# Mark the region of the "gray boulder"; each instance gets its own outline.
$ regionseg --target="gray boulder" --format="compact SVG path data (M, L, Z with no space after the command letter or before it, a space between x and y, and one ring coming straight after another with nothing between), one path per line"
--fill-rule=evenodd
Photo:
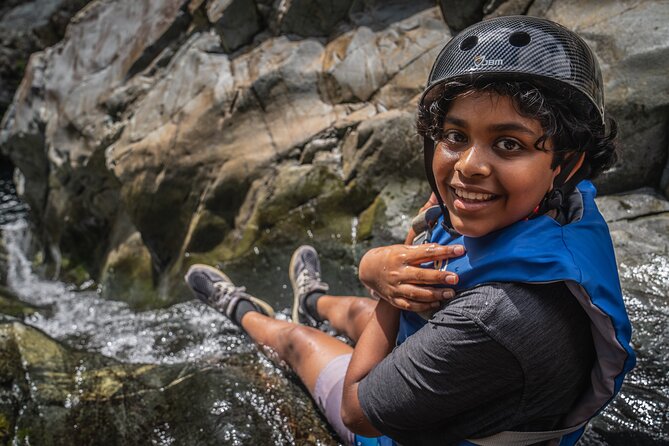
M645 186L659 187L662 173L667 163L669 108L669 81L666 75L669 70L669 28L665 25L669 19L669 2L656 0L607 2L581 2L574 0L553 1L550 7L543 11L546 18L565 24L585 38L594 50L601 64L605 85L605 95L609 113L619 121L620 130L621 161L597 181L601 193L619 192ZM528 14L535 13L531 7Z
M10 0L0 5L0 120L12 101L13 95L23 76L30 54L58 42L64 35L66 26L77 11L87 4L91 0Z

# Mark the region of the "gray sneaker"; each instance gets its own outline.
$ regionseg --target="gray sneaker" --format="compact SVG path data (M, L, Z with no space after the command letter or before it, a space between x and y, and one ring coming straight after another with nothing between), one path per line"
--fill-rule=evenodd
M234 318L235 309L238 303L242 300L248 300L260 313L274 318L274 311L271 306L262 300L247 294L244 287L236 287L228 277L222 272L217 269L207 265L199 264L195 264L190 267L184 278L187 284L198 299L225 315L232 321L237 324Z
M312 316L308 311L305 305L306 298L311 292L318 291L324 293L328 291L329 287L327 284L321 281L320 272L320 264L317 251L311 246L305 245L300 247L293 253L289 268L289 275L294 294L294 299L292 311L292 320L296 323L307 324L315 327L319 321Z

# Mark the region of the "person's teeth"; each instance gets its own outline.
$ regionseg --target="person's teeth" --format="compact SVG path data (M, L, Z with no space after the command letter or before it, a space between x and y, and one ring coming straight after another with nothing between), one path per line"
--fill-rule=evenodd
M454 189L456 194L457 195L462 198L470 200L482 201L489 200L495 196L492 194L487 194L470 192L460 189Z

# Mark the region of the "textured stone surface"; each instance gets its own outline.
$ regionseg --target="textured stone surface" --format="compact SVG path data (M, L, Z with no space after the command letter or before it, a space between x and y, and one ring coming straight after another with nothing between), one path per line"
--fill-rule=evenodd
M327 45L323 61L323 78L322 87L330 101L334 103L367 101L380 89L401 73L404 77L404 84L414 95L425 82L424 73L426 63L415 62L427 53L431 56L431 50L438 50L450 36L445 31L443 25L432 9L393 25L379 32L375 32L368 27L362 26L335 39ZM412 69L420 70L423 78L420 82L416 76L412 78ZM399 79L395 85L401 84Z
M214 29L219 33L221 40L221 45L228 51L233 51L250 42L253 36L260 31L260 20L255 3L247 0L215 0L207 3L207 16L210 22L214 24Z
M669 19L669 2L656 0L628 1L580 2L575 0L553 1L545 14L546 18L565 24L583 36L591 45L600 61L605 83L605 95L610 113L619 121L622 156L621 162L597 181L601 191L607 193L633 189L648 185L659 188L661 174L667 161L669 110L669 80L666 75L669 70L669 28L665 25Z
M275 13L276 26L281 33L294 34L306 37L311 36L329 36L334 30L336 25L347 17L353 0L292 0L281 2Z
M56 43L63 37L67 24L77 11L91 0L16 0L3 2L0 6L0 119L11 102L13 95L23 76L30 54Z
M0 441L6 443L51 445L66 444L109 444L142 445L149 443L201 444L206 445L229 444L231 437L248 444L265 444L270 438L278 444L336 444L322 420L316 417L312 404L302 396L302 390L275 372L264 368L246 355L212 363L163 365L151 364L123 364L96 353L86 353L69 349L36 329L18 322L0 322ZM276 432L273 416L282 421L281 431ZM263 413L254 408L259 399Z

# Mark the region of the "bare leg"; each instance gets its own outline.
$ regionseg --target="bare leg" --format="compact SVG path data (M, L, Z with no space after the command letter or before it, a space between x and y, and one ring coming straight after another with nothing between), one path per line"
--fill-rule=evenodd
M295 371L309 391L313 394L317 378L324 367L332 360L341 355L352 353L353 349L344 343L316 329L268 317L258 312L248 312L242 318L241 325L250 337L259 345L268 347L275 351L280 360L284 361Z
M323 319L328 321L335 330L349 337L352 341L357 342L372 314L376 305L376 301L369 298L349 296L336 296L324 295L318 299L316 308L319 316Z

